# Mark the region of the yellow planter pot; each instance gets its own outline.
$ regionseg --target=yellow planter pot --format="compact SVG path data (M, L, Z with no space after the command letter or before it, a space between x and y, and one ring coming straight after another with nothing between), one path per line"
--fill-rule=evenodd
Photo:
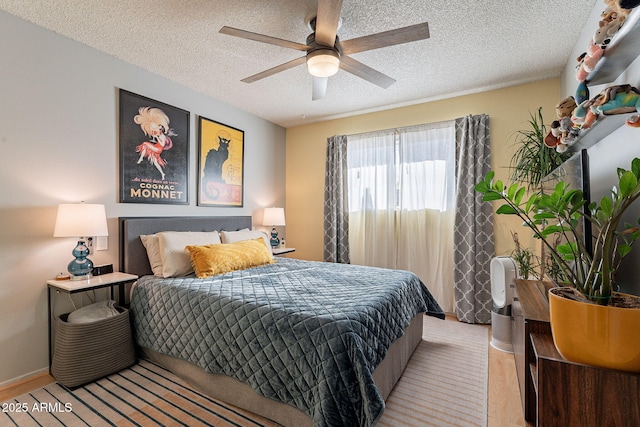
M554 294L555 289L551 289L549 293L550 321L554 343L560 354L566 359L573 362L600 367L640 373L640 308L622 308L596 305L572 300Z

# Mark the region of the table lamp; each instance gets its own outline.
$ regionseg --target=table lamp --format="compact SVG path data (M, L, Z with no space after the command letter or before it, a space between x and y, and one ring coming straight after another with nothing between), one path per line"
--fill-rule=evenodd
M101 204L88 204L81 203L77 204L60 204L58 208L53 237L78 237L78 241L77 245L72 252L75 258L68 265L68 270L71 280L81 280L90 278L93 267L93 262L87 258L90 252L85 243L85 238L97 236L108 236L105 206Z
M271 236L270 243L272 248L276 248L280 245L280 240L278 237L278 232L275 227L278 226L285 226L285 221L284 208L271 207L273 208L265 208L263 218L263 225L268 226L272 226Z

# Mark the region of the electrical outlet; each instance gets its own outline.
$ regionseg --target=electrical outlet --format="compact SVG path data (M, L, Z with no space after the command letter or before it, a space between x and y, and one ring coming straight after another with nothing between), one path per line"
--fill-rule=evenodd
M94 253L94 249L93 245L94 241L94 237L87 237L85 243L86 247L89 249L89 253L90 255Z

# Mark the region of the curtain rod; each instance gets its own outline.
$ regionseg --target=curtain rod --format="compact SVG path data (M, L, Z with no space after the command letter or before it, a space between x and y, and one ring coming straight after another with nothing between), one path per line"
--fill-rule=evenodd
M423 128L432 129L445 127L455 123L456 118L451 120L429 123L399 127L371 131L360 133L352 134L348 134L345 136L352 137L362 137L375 134L384 133L394 133L404 131L417 130Z

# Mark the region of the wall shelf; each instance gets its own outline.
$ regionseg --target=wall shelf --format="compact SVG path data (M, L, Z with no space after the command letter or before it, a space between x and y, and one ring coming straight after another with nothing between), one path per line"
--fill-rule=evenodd
M603 55L587 78L586 82L589 86L612 83L637 59L640 51L640 7L635 9L630 13L621 29L616 33L605 50ZM578 152L583 149L589 148L619 128L625 125L625 121L633 113L616 115L601 115L590 129L581 130L574 143L568 148L568 152Z
M568 152L578 152L584 149L589 148L619 128L625 125L626 119L635 113L628 113L628 114L606 115L601 115L598 120L595 121L591 128L585 130L581 130L573 145L568 148Z
M589 86L610 83L616 80L629 65L637 58L640 51L640 8L636 8L630 14L624 24L614 36L612 40L605 50L603 55L596 65L594 69L589 75L586 81Z

